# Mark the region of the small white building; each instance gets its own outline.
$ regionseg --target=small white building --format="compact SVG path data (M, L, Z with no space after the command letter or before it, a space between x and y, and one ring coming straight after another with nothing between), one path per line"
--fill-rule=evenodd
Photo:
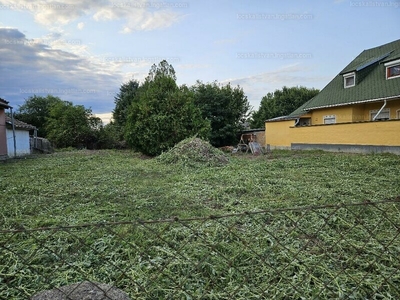
M10 117L6 116L6 130L7 148L7 152L9 157L22 156L28 155L32 153L32 146L30 143L30 131L36 131L36 127L21 121L14 119L14 125L15 131L13 130L12 121ZM14 141L14 132L15 132L15 144Z

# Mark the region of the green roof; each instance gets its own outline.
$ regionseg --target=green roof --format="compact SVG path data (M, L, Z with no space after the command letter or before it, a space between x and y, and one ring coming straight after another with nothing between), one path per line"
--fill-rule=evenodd
M289 117L297 117L302 115L306 113L307 111L306 112L305 108L308 104L308 103L312 101L315 97L311 99L302 105L289 115Z
M394 78L387 80L385 63L400 59L400 39L371 49L365 50L360 54L341 71L320 93L290 114L289 116L298 116L314 109L339 106L348 105L357 103L370 102L400 97L400 77ZM351 72L355 72L356 78L356 84L352 87L344 88L344 82L343 75Z

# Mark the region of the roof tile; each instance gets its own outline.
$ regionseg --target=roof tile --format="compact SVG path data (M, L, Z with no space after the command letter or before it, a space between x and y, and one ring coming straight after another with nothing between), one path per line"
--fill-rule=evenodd
M14 120L15 128L19 129L32 130L36 129L36 127L27 123L20 121L14 118ZM12 121L10 117L8 116L6 116L6 124L8 125L12 125Z

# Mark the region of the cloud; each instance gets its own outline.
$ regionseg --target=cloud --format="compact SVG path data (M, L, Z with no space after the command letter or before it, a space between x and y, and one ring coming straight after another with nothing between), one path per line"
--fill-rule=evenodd
M62 41L62 35L54 34L47 36L50 42L46 43L47 39L29 39L17 29L11 28L0 28L0 97L7 99L14 106L22 104L23 100L35 94L44 96L50 94L57 96L64 100L72 101L76 104L82 104L88 107L95 107L98 112L111 111L114 105L113 98L123 78L118 66L112 63L105 62L98 58L76 54L82 51L82 45L78 45L75 53L63 50L57 48L57 44L64 45L69 41Z
M180 21L185 16L174 11L167 9L153 11L149 11L144 8L137 8L134 6L116 7L102 6L93 16L94 20L99 21L109 21L122 19L127 20L121 32L124 33L129 33L133 31L137 31L144 30L142 31L159 29L168 27Z
M104 125L109 124L112 120L112 113L102 113L100 114L95 114L95 116L100 118L102 121Z
M32 13L36 22L42 25L48 26L56 24L61 25L65 25L84 16L90 16L96 21L109 21L124 20L125 23L120 31L124 33L141 30L153 30L168 27L175 23L180 21L185 15L180 11L174 10L173 3L163 2L151 2L142 0L119 2L107 0L86 0L82 1L74 0L65 0L61 2L50 0L39 0L35 1L27 0L0 0L0 4L3 9L20 10L28 11ZM81 25L83 29L83 23L78 23L78 29ZM158 3L160 5L153 5Z
M265 84L285 82L292 81L299 76L293 75L301 71L305 71L297 64L292 64L273 71L267 72L262 73L245 77L233 79L228 79L224 81L230 82L233 84L246 84L254 82L265 83Z
M306 67L299 63L295 64L287 65L272 71L261 73L239 78L233 78L224 80L220 83L226 84L229 83L234 86L239 85L245 91L251 105L256 109L258 108L260 101L268 92L272 92L285 86L291 87L294 86L303 86L321 88L328 83L331 78L310 76L307 73L312 71L312 68Z
M80 30L82 30L83 29L85 24L82 22L81 22L77 24L77 28Z

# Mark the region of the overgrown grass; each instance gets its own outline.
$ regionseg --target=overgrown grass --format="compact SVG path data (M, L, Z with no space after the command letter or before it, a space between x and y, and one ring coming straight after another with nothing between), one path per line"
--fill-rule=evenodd
M42 289L86 279L115 283L131 295L132 299L257 299L269 296L273 298L364 298L383 294L382 299L399 298L399 290L386 283L385 278L394 284L400 284L399 264L400 240L397 227L400 222L399 204L384 206L385 217L379 210L368 207L357 207L353 209L288 211L283 212L205 221L162 223L146 225L123 225L113 228L99 227L0 235L0 299L22 299ZM275 151L269 156L231 156L228 165L217 167L196 165L189 167L179 164L167 165L129 151L75 151L9 161L0 164L0 226L2 230L27 228L67 226L95 223L199 217L263 210L279 210L287 208L332 204L356 203L396 198L400 193L400 157L393 155L361 155L337 153ZM121 278L121 269L128 275Z

